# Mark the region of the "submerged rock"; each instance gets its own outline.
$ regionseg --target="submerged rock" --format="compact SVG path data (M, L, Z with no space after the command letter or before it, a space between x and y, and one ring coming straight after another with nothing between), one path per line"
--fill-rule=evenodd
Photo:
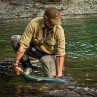
M14 58L7 58L0 60L0 65L4 65L2 66L8 65L12 65L13 61L14 63Z
M0 79L2 79L10 77L13 75L14 75L13 65L12 65L14 61L14 58L5 58L1 60L0 61ZM32 58L29 59L31 59L31 63L32 63L34 69L40 69L41 67L40 66L36 66L36 63L39 61Z
M14 61L13 58L5 58L4 60L0 60L0 81L2 79L11 77L12 73L13 75L13 71L12 62Z
M92 89L86 90L83 88L79 88L81 89L76 89L68 90L70 89L61 90L57 90L51 91L43 96L44 97L97 97L97 91L96 90L94 91L90 90Z

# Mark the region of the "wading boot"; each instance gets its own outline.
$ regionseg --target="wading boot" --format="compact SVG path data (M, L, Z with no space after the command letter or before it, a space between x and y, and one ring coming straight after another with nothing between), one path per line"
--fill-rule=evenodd
M24 73L28 75L30 75L32 72L33 71L32 68L29 58L25 61L21 61L22 64L24 68Z

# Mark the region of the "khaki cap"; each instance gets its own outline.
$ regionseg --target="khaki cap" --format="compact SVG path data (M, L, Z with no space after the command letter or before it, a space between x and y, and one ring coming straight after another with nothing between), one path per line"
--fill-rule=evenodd
M58 9L54 8L47 8L47 9L44 14L44 15L48 17L53 25L58 25L63 24L61 22L60 15L60 11Z

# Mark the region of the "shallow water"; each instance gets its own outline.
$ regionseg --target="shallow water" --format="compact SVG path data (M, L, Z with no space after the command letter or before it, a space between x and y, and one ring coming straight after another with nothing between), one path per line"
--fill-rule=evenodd
M63 74L64 74L65 78L69 83L69 85L58 84L48 83L39 83L25 82L21 77L13 76L10 78L9 79L0 81L0 97L6 97L6 95L9 97L24 97L33 95L36 96L40 96L46 93L47 92L54 90L63 90L67 88L71 89L74 88L79 87L83 87L96 88L97 86L97 76L96 78L97 70L97 16L90 15L92 16L71 16L62 20L63 22L63 26L66 38L66 54L64 66L65 66ZM25 19L21 20L8 20L0 21L0 59L2 59L8 57L14 57L15 54L14 53L11 46L10 39L11 36L17 34L22 34L25 28L31 19ZM40 70L36 75L38 75L43 76L43 74Z

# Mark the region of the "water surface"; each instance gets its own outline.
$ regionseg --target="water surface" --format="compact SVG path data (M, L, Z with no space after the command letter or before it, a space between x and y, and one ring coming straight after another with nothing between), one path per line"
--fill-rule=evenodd
M35 95L33 96L40 96L45 93L54 90L63 90L67 88L86 87L92 88L96 88L97 86L97 75L96 77L97 71L97 16L92 15L90 16L71 16L62 20L63 24L64 31L66 38L66 55L64 65L65 66L63 74L64 74L65 78L69 83L69 85L58 84L48 83L34 83L30 82L30 83L24 81L21 77L13 76L12 78L5 80L0 81L0 88L2 88L0 92L2 96L2 97L6 97L6 95L9 97L14 97L16 94L16 97L18 97L20 94L20 97ZM0 59L2 59L8 57L14 57L15 53L13 51L11 46L10 37L13 35L19 34L22 35L25 29L25 28L30 21L32 19L24 19L22 20L13 20L5 21L7 20L1 21L0 22ZM37 75L43 76L43 74L40 70L38 73L37 71Z

